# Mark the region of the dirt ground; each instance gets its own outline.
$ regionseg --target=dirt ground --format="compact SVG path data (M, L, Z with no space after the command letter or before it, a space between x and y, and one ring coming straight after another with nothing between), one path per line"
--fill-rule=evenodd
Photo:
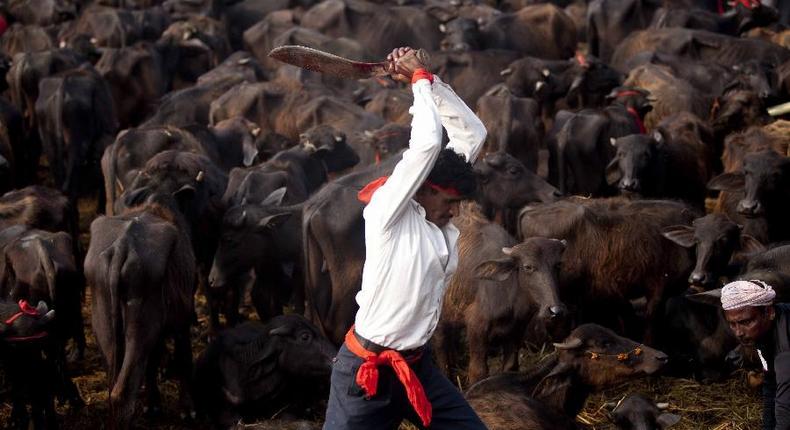
M759 428L761 423L761 405L759 394L745 385L745 374L737 374L723 383L703 385L691 380L665 377L654 377L629 382L594 395L590 397L583 412L577 417L577 421L592 429L615 429L607 415L606 403L618 401L628 393L639 392L656 401L669 403L668 411L679 415L683 418L672 430L710 429L721 430L742 430ZM88 344L84 363L79 365L74 379L86 403L83 409L75 412L59 407L61 429L70 430L104 429L108 415L108 391L103 360L96 346L90 326L89 305L89 296L83 306ZM160 384L163 400L163 415L149 421L141 415L135 422L134 429L171 430L208 429L207 423L181 420L177 407L177 384L171 380L163 380ZM296 423L276 420L262 422L253 428L259 430L320 428L320 417L323 411L313 411L311 421ZM201 297L197 299L199 326L193 328L193 354L195 358L205 347L204 334L207 327L205 303ZM80 204L81 232L87 232L95 209L95 203ZM522 354L522 369L526 369L535 364L544 355L538 352ZM10 414L10 403L0 403L0 429L4 426ZM87 233L80 237L86 247L88 243ZM404 423L401 430L410 430L415 428ZM492 359L491 368L497 369L496 359ZM6 395L1 399L7 401Z

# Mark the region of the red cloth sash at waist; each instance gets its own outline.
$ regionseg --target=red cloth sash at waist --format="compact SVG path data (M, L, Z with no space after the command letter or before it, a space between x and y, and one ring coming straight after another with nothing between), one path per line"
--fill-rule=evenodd
M432 418L432 407L428 400L423 387L416 375L409 365L420 359L420 354L408 362L397 350L387 349L377 354L364 348L357 338L354 332L354 325L345 336L345 345L351 352L364 360L355 377L356 382L364 391L369 398L376 395L377 391L379 374L378 367L384 365L391 367L394 371L398 379L404 387L409 401L425 427L429 426Z

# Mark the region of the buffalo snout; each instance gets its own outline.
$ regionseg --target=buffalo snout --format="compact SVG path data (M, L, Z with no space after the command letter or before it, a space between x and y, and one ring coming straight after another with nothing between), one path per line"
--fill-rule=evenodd
M705 285L709 283L710 277L707 272L695 271L691 273L688 279L688 284L695 286L700 286Z
M632 192L638 192L641 188L641 184L639 180L635 178L625 178L620 182L619 187L622 190Z
M758 217L764 215L764 209L762 205L759 201L752 199L742 199L737 206L737 212L747 217Z

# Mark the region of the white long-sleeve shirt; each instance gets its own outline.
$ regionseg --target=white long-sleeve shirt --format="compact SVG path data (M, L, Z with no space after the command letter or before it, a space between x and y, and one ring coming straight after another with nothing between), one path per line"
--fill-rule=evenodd
M364 210L366 257L363 269L362 288L355 298L359 306L355 321L355 330L363 337L384 347L399 350L409 350L426 344L435 330L439 317L446 285L457 267L458 258L457 245L459 231L451 222L440 228L426 219L424 209L412 198L427 178L441 150L442 126L446 129L449 137L448 147L465 157L472 164L482 148L486 135L485 126L448 85L435 76L433 82L423 79L413 84L414 102L410 110L413 116L409 146L384 185L377 190Z

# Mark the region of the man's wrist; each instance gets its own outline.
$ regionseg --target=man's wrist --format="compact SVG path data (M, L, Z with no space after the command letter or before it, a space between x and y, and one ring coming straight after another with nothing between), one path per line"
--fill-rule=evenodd
M413 84L417 83L419 80L426 79L433 84L433 74L423 68L419 68L414 71L412 75L411 82Z

